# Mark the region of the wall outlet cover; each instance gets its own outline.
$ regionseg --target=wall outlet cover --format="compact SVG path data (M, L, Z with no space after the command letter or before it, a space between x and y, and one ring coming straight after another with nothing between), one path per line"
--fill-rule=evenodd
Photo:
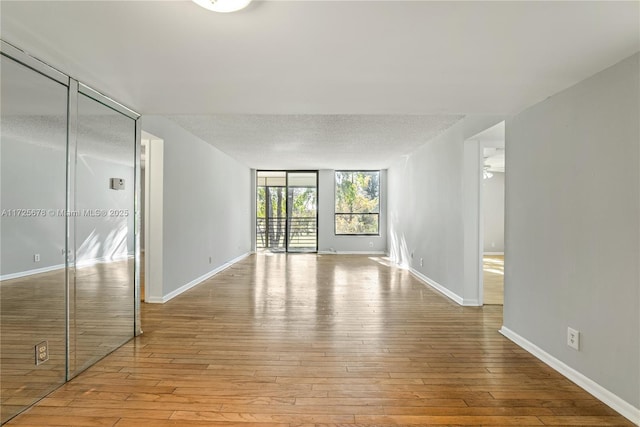
M35 365L39 365L49 360L49 355L48 342L46 341L42 341L35 346Z
M568 327L567 332L567 345L572 348L579 351L580 349L580 332L570 327Z

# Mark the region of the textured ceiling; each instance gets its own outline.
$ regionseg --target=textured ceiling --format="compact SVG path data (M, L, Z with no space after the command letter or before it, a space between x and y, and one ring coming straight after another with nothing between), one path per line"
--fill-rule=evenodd
M361 1L254 1L246 10L231 14L215 14L199 7L190 1L2 1L1 37L143 114L178 116L180 123L207 141L255 167L322 166L333 156L332 166L348 157L377 164L387 162L390 153L401 153L464 114L510 115L515 113L610 66L640 49L639 2L579 1L562 2L520 1L507 2ZM367 128L379 117L397 116L396 122L408 121L407 129L397 124L375 133ZM392 149L381 146L393 141ZM220 120L221 114L234 117Z
M462 116L322 115L217 115L213 116L168 116L173 120L195 135L211 143L226 153L253 168L268 169L360 168L386 168L392 159L400 155L408 154L457 121Z

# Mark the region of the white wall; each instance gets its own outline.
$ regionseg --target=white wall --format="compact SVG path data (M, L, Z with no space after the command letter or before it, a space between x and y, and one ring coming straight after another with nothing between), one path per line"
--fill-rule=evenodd
M13 217L5 214L1 220L2 240L1 276L5 279L64 267L66 239L65 235L66 175L66 120L60 117L28 116L3 117L1 164L2 181L1 202L2 209L39 209L43 212L35 217ZM117 117L121 126L106 136L100 126L105 117L94 117L90 122L81 116L77 158L75 166L75 199L74 242L70 242L69 251L76 250L72 257L80 265L89 265L99 261L107 261L133 255L134 157L135 130L133 120L124 117ZM117 191L109 189L109 178L125 178L125 191ZM91 216L86 214L87 210L107 210L107 216ZM34 260L34 254L40 254L40 262ZM118 211L110 215L111 210Z
M99 209L105 211L117 211L104 217L94 217L82 215L76 218L75 230L76 252L76 262L80 265L87 264L91 265L97 261L108 261L120 259L134 255L134 159L134 139L135 133L132 128L130 141L131 149L129 164L125 164L107 159L84 155L77 161L76 172L77 179L76 188L76 210L80 212ZM110 178L125 178L125 190L110 190Z
M388 169L389 256L397 263L414 269L458 295L462 295L463 275L463 237L462 200L463 137L462 127L458 124ZM422 257L424 266L419 265Z
M477 117L465 118L388 169L388 239L390 256L396 263L409 267L423 277L440 286L459 303L476 304L479 298L477 281L479 256L478 211L470 211L468 207L475 204L472 196L478 197L480 154L480 144L465 144L466 139L500 121L501 117ZM469 221L467 215L475 219L475 225L468 226ZM466 246L470 247L471 254L464 253ZM470 171L467 164L473 164L475 169ZM475 286L464 285L475 280Z
M163 292L165 296L173 293L231 261L250 252L252 228L248 227L252 218L250 197L247 193L251 191L251 174L250 169L183 129L173 122L161 116L143 116L142 129L164 140L163 249Z
M509 330L604 388L635 408L636 421L640 420L640 342L640 232L639 179L640 55L636 55L530 108L507 121L506 242L504 325ZM568 325L581 332L581 351L575 351L566 345Z
M505 181L505 174L501 172L490 172L494 175L490 178L483 179L482 183L483 189L482 198L483 196L482 204L483 228L484 252L494 253L497 252L504 252L504 213Z
M376 236L352 236L336 235L334 218L335 208L335 170L320 170L318 178L319 185L318 196L318 252L341 253L387 253L387 195L386 190L387 174L385 170L380 171L380 207L379 226L380 234Z
M15 216L5 212L0 219L1 245L0 275L5 279L16 277L43 269L60 268L64 267L65 259L64 251L66 243L65 229L66 217L49 213L50 209L64 212L66 200L66 119L62 117L15 117L2 117L2 140L0 158L1 184L0 203L2 210L23 209L43 209L45 213L35 217ZM40 254L40 262L35 262L34 254Z

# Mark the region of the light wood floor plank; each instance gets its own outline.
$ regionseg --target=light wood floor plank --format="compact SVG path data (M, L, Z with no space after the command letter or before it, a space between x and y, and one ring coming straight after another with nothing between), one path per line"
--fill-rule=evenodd
M484 255L483 260L483 275L484 297L484 304L493 304L504 305L504 255Z
M270 427L362 427L452 425L631 425L631 423L498 333L502 320L502 307L496 304L481 308L461 307L429 289L405 271L382 264L365 256L277 255L255 254L163 305L143 305L142 315L144 335L132 340L7 424L11 426L49 425L131 427L217 426Z

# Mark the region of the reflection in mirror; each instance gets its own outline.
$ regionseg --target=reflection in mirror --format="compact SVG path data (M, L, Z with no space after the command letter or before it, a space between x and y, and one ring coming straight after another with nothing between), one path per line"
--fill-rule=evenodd
M0 191L2 216L0 220L0 343L1 411L0 420L4 422L47 394L65 381L65 216L66 188L67 88L60 84L2 55L0 66L2 70L1 79ZM36 365L36 344L47 341L48 360Z
M75 210L78 214L74 219L75 281L70 284L70 343L69 366L70 377L75 375L131 338L134 333L134 188L135 121L84 95L80 94L78 100L77 156L75 166Z

